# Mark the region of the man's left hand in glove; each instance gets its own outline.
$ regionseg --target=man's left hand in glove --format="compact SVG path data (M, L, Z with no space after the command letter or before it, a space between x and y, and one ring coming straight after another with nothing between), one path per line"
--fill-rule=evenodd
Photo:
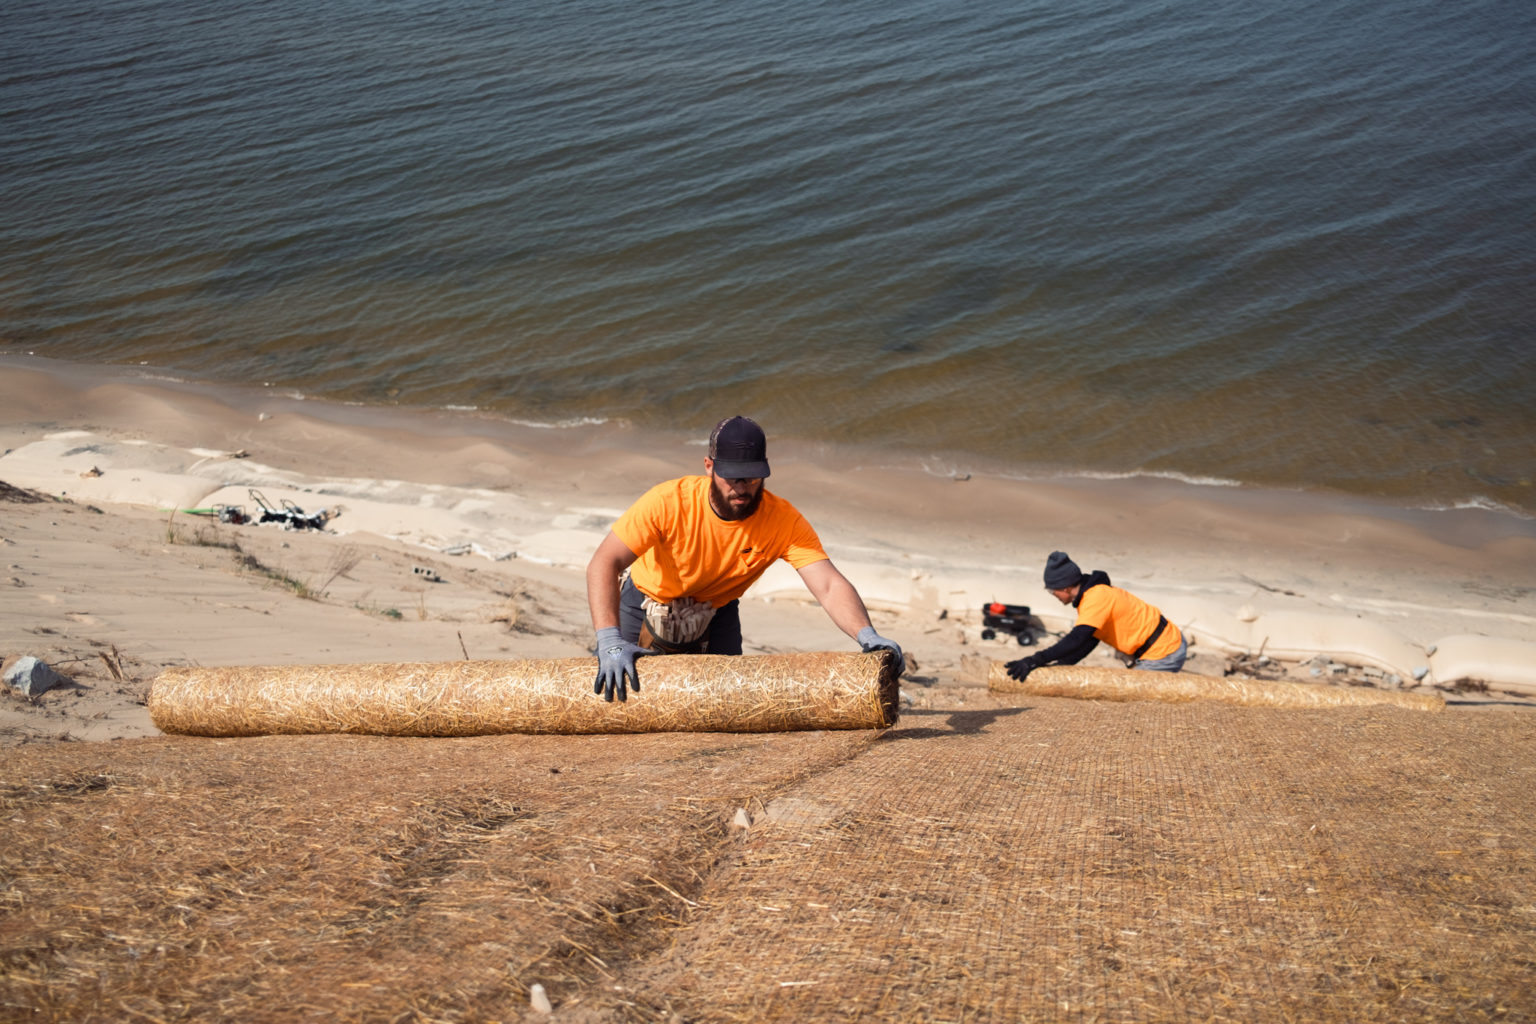
M856 639L865 653L880 649L888 649L895 653L897 660L899 677L905 670L905 659L901 648L897 643L879 635L872 626L864 626L857 634Z

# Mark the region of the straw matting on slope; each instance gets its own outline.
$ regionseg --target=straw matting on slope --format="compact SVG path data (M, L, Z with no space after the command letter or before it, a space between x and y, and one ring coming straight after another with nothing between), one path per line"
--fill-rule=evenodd
M165 737L105 744L31 744L7 752L7 775L0 787L0 1020L94 1024L127 1021L466 1021L519 1020L534 981L566 1002L585 987L612 989L612 977L668 939L724 848L734 808L857 754L879 733L841 731L750 735L510 736L434 740L363 736L287 736L208 740Z
M1119 701L1157 701L1170 702L1211 701L1248 706L1307 708L1386 704L1428 711L1444 710L1445 702L1439 695L1377 689L1368 687L1345 687L1236 678L1218 678L1186 673L1170 673L1107 667L1069 666L1046 666L1033 670L1023 682L1008 676L1004 662L992 661L987 682L993 693Z
M427 1022L521 1021L532 983L547 989L561 1021L1210 1021L1239 1023L1536 1020L1536 740L1529 708L1487 707L1428 716L1393 707L1298 710L1042 699L1001 707L979 689L952 693L950 710L913 710L892 731L476 737L447 740L335 735L28 745L10 751L0 798L0 1019L57 1022L329 1019ZM728 824L741 805L756 819L744 836Z
M781 796L797 814L753 825L740 853L696 899L701 905L663 959L625 986L689 1020L732 1021L1266 1022L1507 1021L1536 1019L1536 733L1525 709L1485 709L1429 716L1391 707L1300 711L1207 704L1095 703L1044 698L1036 707L909 712L863 756Z
M689 731L738 732L882 728L896 721L898 689L895 658L884 651L871 653L822 652L738 657L698 655L641 657L637 666L643 688L626 701L607 702L592 692L597 660L585 659L166 669L154 682L148 701L154 725L166 733L211 736L330 733L418 736L461 736L518 733L584 734Z

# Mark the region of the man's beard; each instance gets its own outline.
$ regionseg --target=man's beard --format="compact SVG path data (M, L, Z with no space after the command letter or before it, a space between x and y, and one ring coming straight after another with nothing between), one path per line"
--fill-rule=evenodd
M713 510L724 521L740 521L754 514L760 504L764 491L761 486L747 503L739 507L732 505L720 487L717 479L711 476L711 502Z

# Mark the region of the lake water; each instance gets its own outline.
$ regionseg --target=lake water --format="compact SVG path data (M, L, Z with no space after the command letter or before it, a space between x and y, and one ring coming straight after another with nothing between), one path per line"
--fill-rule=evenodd
M747 413L781 435L976 473L1148 475L1367 495L1414 508L1479 504L1536 516L1536 7L1525 0L1094 3L896 0L740 5L698 2L298 2L294 0L9 0L0 11L0 349L212 380L267 384L347 403L455 407L548 424L604 420L701 435L724 414Z

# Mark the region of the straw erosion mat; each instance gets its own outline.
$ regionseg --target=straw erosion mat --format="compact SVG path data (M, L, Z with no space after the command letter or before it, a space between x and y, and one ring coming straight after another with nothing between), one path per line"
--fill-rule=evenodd
M977 686L955 692L955 709L908 711L892 730L755 734L513 735L444 739L343 735L141 739L99 744L26 745L8 751L0 850L0 1018L22 1021L524 1021L533 983L548 990L556 1021L1511 1021L1536 1019L1536 788L1529 708L1453 706L1435 715L1393 707L1286 710L1207 703L1104 703L1043 697L1001 701ZM743 806L751 827L732 827Z
M464 736L522 732L566 734L700 731L735 732L882 728L897 720L898 686L896 657L885 651L874 653L817 652L755 656L651 656L644 662L644 697L615 703L593 699L594 660L590 658L384 664L241 667L173 667L160 673L147 702L156 726L165 733L216 736L341 732L404 736Z
M1029 694L1038 697L1064 697L1120 701L1153 700L1180 702L1208 700L1247 706L1313 708L1387 704L1433 712L1444 711L1446 701L1438 694L1385 690L1372 687L1347 687L1237 678L1218 678L1189 673L1170 673L1106 667L1050 666L1034 669L1022 682L1009 677L1005 662L991 661L988 671L988 687L995 693Z

